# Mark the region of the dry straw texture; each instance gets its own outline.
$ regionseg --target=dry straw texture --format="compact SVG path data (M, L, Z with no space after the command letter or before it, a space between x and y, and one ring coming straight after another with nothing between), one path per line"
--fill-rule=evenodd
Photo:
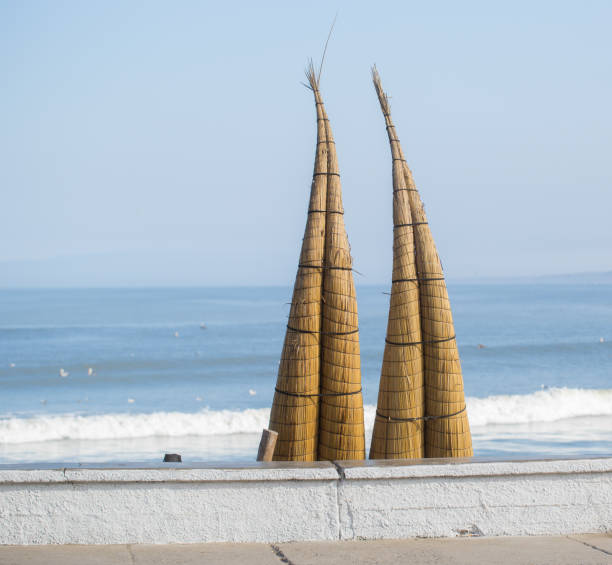
M317 119L325 125L328 158L327 167L327 189L325 237L325 259L324 263L321 348L321 375L320 386L321 392L318 458L324 460L364 459L365 455L365 442L362 397L357 305L349 244L344 222L340 177L336 150L329 122L318 89L318 85L311 68L309 80L322 113Z
M314 95L317 114L317 146L308 217L276 387L269 427L279 433L274 460L363 459L365 453L357 310L349 244L344 225L340 180L334 141L319 90L317 78L312 65L306 73Z
M404 158L399 142L396 142L403 169L406 192L409 200L413 226L421 319L421 338L423 342L425 397L425 415L434 419L426 420L425 431L425 457L460 457L473 455L471 436L465 403L462 375L449 299L441 265L420 197L411 172Z
M318 436L321 342L321 315L326 222L328 153L326 139L326 122L318 90L314 90L317 114L317 144L308 215L288 321L288 325L281 357L269 428L279 433L273 460L313 461L317 459Z
M373 68L373 80L385 119L391 150L393 166L393 261L392 282L386 342L381 373L377 409L370 452L370 459L423 458L423 441L424 421L419 419L424 415L423 364L419 302L419 289L417 280L414 248L413 223L398 139L390 115L388 100L383 91L377 71Z

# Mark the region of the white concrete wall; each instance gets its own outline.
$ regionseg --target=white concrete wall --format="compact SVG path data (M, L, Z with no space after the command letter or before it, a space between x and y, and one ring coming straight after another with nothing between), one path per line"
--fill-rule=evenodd
M63 544L178 543L227 541L252 542L334 539L338 537L337 470L332 464L325 463L307 467L267 466L239 469L178 468L174 465L164 469L114 469L0 470L0 544Z
M470 535L543 535L612 531L612 458L536 461L438 460L296 464L256 464L239 468L211 468L186 463L160 466L134 465L45 469L37 468L0 466L0 544L33 544L68 543L97 544L237 541L241 542L397 538Z
M414 537L448 537L462 535L506 536L519 535L557 535L612 531L612 459L594 460L499 462L460 462L453 464L391 464L387 462L373 465L364 462L348 464L343 468L345 479L339 486L341 538L346 539L362 538L369 539L385 538L394 539Z

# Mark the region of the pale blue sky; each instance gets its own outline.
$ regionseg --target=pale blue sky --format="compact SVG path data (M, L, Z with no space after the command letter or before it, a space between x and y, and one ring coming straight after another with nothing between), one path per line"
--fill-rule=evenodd
M292 284L303 230L314 155L315 123L312 95L300 84L308 57L319 58L331 20L338 13L321 84L338 147L348 231L360 283L389 282L391 266L391 166L384 124L370 79L370 65L376 62L391 99L394 119L421 192L448 278L529 275L611 269L612 150L612 2L227 2L0 1L0 286L41 285Z

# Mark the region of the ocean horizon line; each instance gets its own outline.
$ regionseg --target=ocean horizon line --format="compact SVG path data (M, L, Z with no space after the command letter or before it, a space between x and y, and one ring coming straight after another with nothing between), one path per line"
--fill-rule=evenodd
M612 284L612 271L588 271L586 272L509 276L481 276L457 277L447 276L446 281L452 285L492 285L507 284L511 285L532 284ZM216 283L212 284L198 283L161 284L156 283L144 284L117 284L94 285L86 284L65 285L61 284L55 285L0 285L0 291L53 290L117 290L196 289L250 289L291 288L293 284L264 284ZM362 283L358 281L354 282L357 288L382 287L391 286L391 280Z

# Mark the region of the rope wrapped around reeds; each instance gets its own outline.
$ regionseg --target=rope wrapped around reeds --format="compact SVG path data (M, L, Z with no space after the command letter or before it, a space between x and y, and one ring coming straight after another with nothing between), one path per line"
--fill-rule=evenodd
M417 280L414 248L413 223L398 139L391 120L388 100L383 90L377 70L373 68L373 80L386 123L392 158L393 182L393 260L392 281L386 341L383 358L376 414L369 457L373 459L423 458L424 406L423 369L423 345L421 341L421 328L419 302L419 288Z
M405 184L403 191L407 193L410 205L414 236L420 309L425 391L425 427L424 450L425 457L461 457L473 455L472 442L466 407L461 366L457 346L451 309L442 267L419 193L398 141L397 144L400 162L403 169ZM392 126L389 115L388 125Z
M428 223L421 200L408 165L404 162L404 170L415 228L415 243L418 275L420 287L421 329L424 349L425 387L425 412L428 417L425 429L425 457L464 457L473 455L471 434L467 415L461 366L457 345L452 314L442 267Z
M318 80L311 65L308 75L309 82L321 111L326 133L328 162L327 167L327 193L326 208L321 345L320 409L318 459L323 460L356 460L365 458L365 442L360 360L359 335L357 305L349 243L344 222L341 186L337 156L331 128L318 89Z
M308 215L281 358L270 419L269 428L279 433L273 460L312 461L317 459L320 396L321 318L324 255L326 226L328 147L326 133L326 121L318 90L314 90L317 120L317 141Z

